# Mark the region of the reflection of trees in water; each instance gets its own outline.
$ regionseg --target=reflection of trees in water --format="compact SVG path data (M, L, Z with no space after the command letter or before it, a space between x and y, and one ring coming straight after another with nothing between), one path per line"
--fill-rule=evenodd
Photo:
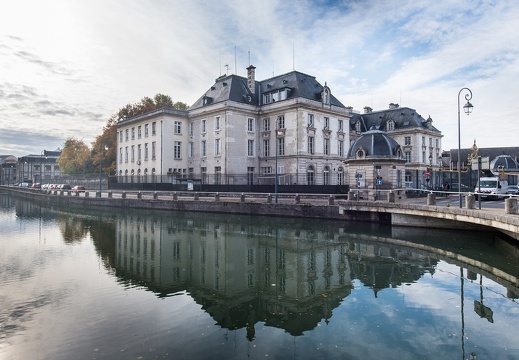
M58 214L56 221L62 235L63 239L65 243L70 244L77 242L81 242L85 238L88 233L88 225L84 219L66 214Z

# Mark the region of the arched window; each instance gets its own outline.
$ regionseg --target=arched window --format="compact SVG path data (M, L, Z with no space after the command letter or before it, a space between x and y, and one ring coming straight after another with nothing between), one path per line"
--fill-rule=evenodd
M329 166L325 166L323 172L323 184L326 185L330 185L330 170Z
M315 180L314 167L313 165L309 165L307 169L307 185L313 185L315 184Z

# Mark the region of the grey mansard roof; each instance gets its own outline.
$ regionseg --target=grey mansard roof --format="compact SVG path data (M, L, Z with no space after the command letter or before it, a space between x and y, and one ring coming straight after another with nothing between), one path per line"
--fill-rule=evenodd
M321 93L324 87L312 76L295 71L277 76L261 81L256 81L255 95L248 88L246 78L236 75L225 75L216 79L214 85L206 91L204 95L197 100L190 108L190 110L200 108L204 106L231 100L235 102L258 106L262 104L262 95L266 93L284 89L289 89L287 100L295 98L304 98L316 101L321 101ZM344 108L345 106L332 95L330 95L330 105Z
M389 120L393 120L394 124L394 130L417 128L422 128L438 132L440 131L432 125L432 118L425 119L412 108L404 107L397 107L388 109L361 114L355 114L350 120L350 125L352 130L355 130L355 124L360 120L361 128L361 132L365 132L369 130L377 130L388 131L387 126Z

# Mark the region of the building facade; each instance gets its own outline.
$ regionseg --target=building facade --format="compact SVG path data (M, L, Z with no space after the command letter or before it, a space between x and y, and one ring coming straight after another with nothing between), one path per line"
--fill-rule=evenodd
M249 66L247 78L234 75L222 76L185 112L163 109L123 121L118 126L118 147L117 172L121 181L128 182L128 175L147 172L159 176L154 179L160 182L178 181L184 179L198 179L205 184L247 185L258 184L274 184L276 172L281 185L341 185L345 183L343 160L349 147L348 123L352 115L351 108L347 108L336 99L327 85L322 86L314 77L295 71L261 81L255 81L255 67ZM146 143L139 143L139 129L155 124L156 132L148 143L148 147L155 147L156 155L154 162L149 159L138 163L139 146L145 147Z
M247 67L247 77L223 75L186 111L162 109L122 121L118 125L118 144L117 167L118 182L151 183L181 183L189 179L205 184L224 185L273 185L277 176L279 185L341 185L356 186L355 171L350 175L344 166L351 143L370 130L384 131L401 146L401 154L405 164L402 186L418 188L439 183L435 176L429 175L441 167L441 132L434 127L430 117L426 120L410 108L401 108L396 104L391 104L388 110L374 111L367 107L364 114L355 113L351 107L347 107L334 97L326 82L323 86L312 76L296 71L259 81L255 80L255 66ZM147 136L145 128L151 129Z
M439 171L442 167L442 133L433 126L431 116L425 119L412 108L402 107L392 102L387 110L374 111L369 107L364 107L364 113L354 115L351 119L351 128L350 135L352 139L356 139L366 132L372 130L384 131L400 145L405 165L404 184L406 188L439 188L442 184L441 175Z

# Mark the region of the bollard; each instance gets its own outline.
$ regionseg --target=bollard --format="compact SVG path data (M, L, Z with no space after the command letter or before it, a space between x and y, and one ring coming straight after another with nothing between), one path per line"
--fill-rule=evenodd
M358 200L356 196L356 194L354 190L349 190L348 195L348 200L354 201L352 200Z
M121 198L124 199L126 198L126 193L124 190L121 195Z
M300 196L301 195L297 194L295 196L295 204L300 204Z
M67 196L71 196L71 191L69 190L66 191L67 195Z
M393 203L395 202L395 194L391 189L388 193L388 202Z
M75 192L74 196L78 197L79 195L79 191L75 191Z
M427 195L427 205L436 205L436 195L432 192Z
M328 201L328 205L334 205L334 199L335 199L333 195L330 195Z
M138 191L137 195L137 199L141 199L142 198L142 194L141 191Z
M510 197L505 199L505 213L508 214L514 214L514 215L518 214L518 209L517 198L514 198Z
M87 190L85 193L85 197L88 198L89 197L89 193Z
M272 196L273 195L269 194L267 196L267 203L270 203L268 204L272 203Z
M113 195L111 190L110 192L109 190L108 194L108 198L112 198Z
M465 207L468 209L474 209L475 207L475 197L474 195L469 193L469 194L465 196Z
M194 200L196 201L199 200L199 196L198 192L195 192L194 196Z
M245 195L246 194L242 193L240 199L241 202L245 202Z
M176 191L174 192L173 193L173 201L177 201L178 199L178 195Z
M219 193L216 193L215 196L215 202L219 202L220 201L220 197Z
M153 199L158 199L158 193L155 191L153 195Z

